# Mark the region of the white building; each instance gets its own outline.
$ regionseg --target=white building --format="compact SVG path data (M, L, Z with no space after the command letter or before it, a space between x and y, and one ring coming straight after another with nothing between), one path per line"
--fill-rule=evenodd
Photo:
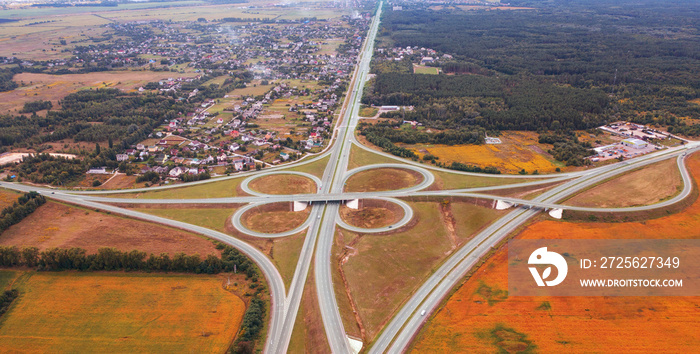
M630 138L622 140L622 144L626 146L631 147L636 149L640 149L644 148L648 146L647 142L640 139L634 138Z

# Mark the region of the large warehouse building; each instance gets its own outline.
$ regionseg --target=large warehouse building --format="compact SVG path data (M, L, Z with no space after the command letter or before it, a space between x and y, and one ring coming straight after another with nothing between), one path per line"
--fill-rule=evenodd
M630 139L625 139L621 142L623 145L637 149L641 149L647 147L648 143L645 141L640 139L634 138L628 138Z

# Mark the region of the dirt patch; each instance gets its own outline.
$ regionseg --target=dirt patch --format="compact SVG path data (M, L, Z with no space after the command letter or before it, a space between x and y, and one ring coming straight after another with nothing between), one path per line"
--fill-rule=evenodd
M106 189L110 190L123 189L127 189L132 188L141 187L146 183L142 183L137 186L136 180L136 176L132 175L133 176L128 176L124 174L119 173L111 178L107 181L97 188L102 190Z
M250 188L261 193L278 195L293 194L307 194L314 193L317 187L313 180L302 176L294 175L288 174L290 175L274 175L258 178L252 181L249 185Z
M451 203L447 202L447 203L444 202L440 204L441 218L442 222L445 224L448 237L452 246L452 249L456 248L457 243L458 243L456 231L456 225L454 217L452 210Z
M349 192L366 192L379 191L394 190L411 187L423 181L423 176L419 173L411 170L396 168L380 168L360 172L353 175L346 182L345 190Z
M379 228L394 224L403 218L404 212L400 206L394 203L382 200L369 199L359 200L360 204L360 209L351 209L344 205L340 206L340 215L343 221L353 226L364 228Z
M113 247L123 251L138 250L153 254L168 253L172 255L182 252L204 256L211 254L221 254L215 248L213 242L203 237L182 231L141 221L119 217L90 209L85 209L49 201L23 220L2 233L0 244L5 246L12 245L20 247L31 246L37 247L41 250L54 247L65 248L77 247L86 249L88 253L95 253L100 247Z
M296 212L292 211L290 203L284 202L282 203L273 203L267 204L251 209L242 215L241 221L244 226L254 231L268 233L277 233L291 230L302 225L309 216L311 208Z

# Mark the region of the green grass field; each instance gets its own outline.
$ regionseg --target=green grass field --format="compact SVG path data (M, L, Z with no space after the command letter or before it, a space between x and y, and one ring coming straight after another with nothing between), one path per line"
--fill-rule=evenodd
M296 269L299 256L305 239L306 231L303 231L298 234L286 237L275 239L271 258L277 267L286 285L288 291Z
M202 208L180 209L167 209L145 208L139 208L134 210L145 213L163 217L188 223L205 227L214 230L222 232L226 232L226 222L238 208Z
M374 117L378 112L378 108L374 107L365 106L363 105L359 112L359 116L362 117Z
M123 198L163 199L186 199L209 198L218 198L240 196L237 189L244 178L235 178L216 182L212 182L189 186L184 183L182 187L136 193L122 193L110 195L110 197Z
M446 228L442 223L438 203L412 203L411 205L419 222L410 229L385 235L365 235L354 246L357 250L357 254L350 257L344 268L354 299L357 304L369 338L374 338L380 330L383 323L389 319L399 306L424 280L444 258L451 249Z
M319 160L303 165L298 166L287 169L284 171L290 171L305 172L311 174L320 178L322 176L326 166L331 156L327 156Z
M438 184L443 190L452 189L457 189L470 188L505 185L529 182L542 179L531 179L525 178L519 179L509 178L487 177L488 175L484 174L484 177L478 176L463 175L439 171L431 171L436 176L436 180L439 180Z
M348 164L348 170L367 165L375 164L390 163L400 163L400 161L396 160L380 155L367 151L354 145L351 147L351 151Z
M423 74L438 75L439 73L439 68L433 67L419 66L421 65L415 65L413 66L414 70L414 74Z

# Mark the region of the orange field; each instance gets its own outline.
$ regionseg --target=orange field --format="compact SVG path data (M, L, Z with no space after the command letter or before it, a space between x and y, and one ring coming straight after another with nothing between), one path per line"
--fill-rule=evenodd
M223 289L224 278L218 276L202 275L164 275L108 273L43 272L23 272L12 286L19 290L20 295L6 314L0 327L0 340L3 352L169 352L224 352L234 339L245 311L245 303L241 298Z
M416 340L413 348L415 352L433 352L517 350L531 349L544 352L594 352L609 351L650 352L661 348L668 352L693 352L700 346L700 338L697 334L697 327L700 323L700 297L508 297L507 291L507 249L502 247L466 281L428 323ZM570 223L550 220L533 223L516 237L526 239L591 239L700 238L700 200L678 214L642 222L618 223ZM697 183L700 179L700 155L696 154L688 158L688 166Z
M0 190L0 210L10 206L15 202L16 202L20 195L20 194L9 191L4 190Z
M427 152L440 158L440 162L448 165L453 161L480 166L493 166L498 168L504 173L516 173L524 168L529 174L536 170L541 173L553 173L557 167L564 169L564 165L556 162L546 151L548 147L537 142L537 133L516 131L514 132L504 132L500 138L503 144L487 145L430 145L420 144L405 146L422 156Z

